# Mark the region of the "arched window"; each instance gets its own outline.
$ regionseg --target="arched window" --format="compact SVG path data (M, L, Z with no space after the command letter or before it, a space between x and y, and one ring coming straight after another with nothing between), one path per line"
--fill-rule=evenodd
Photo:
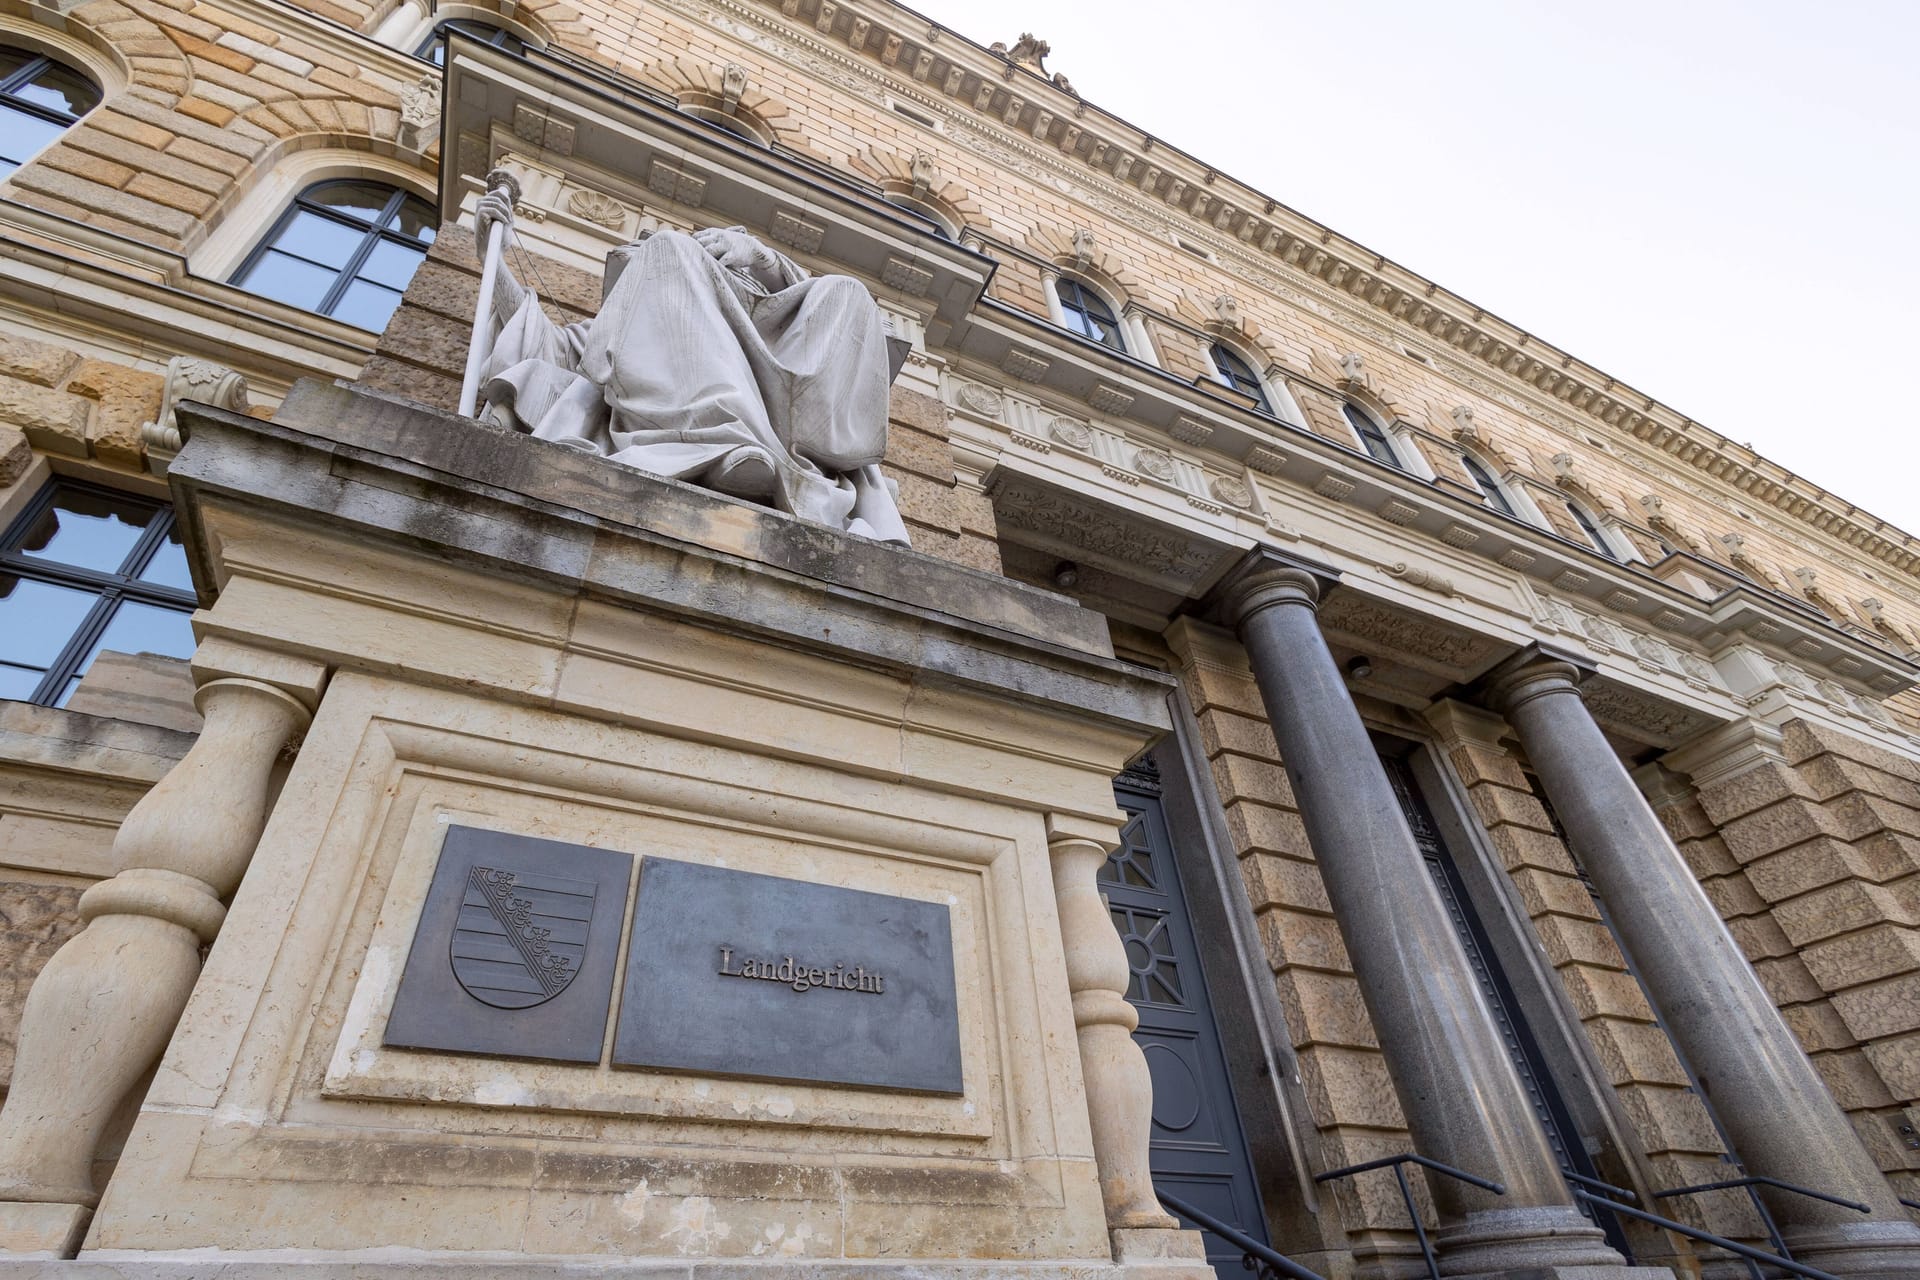
M1507 516L1518 518L1518 513L1500 482L1482 462L1470 453L1462 453L1461 458L1463 466L1482 493L1489 507Z
M382 331L435 237L437 226L434 210L426 201L383 183L351 179L321 183L305 189L233 276L232 283L256 293L376 332Z
M414 51L414 56L431 62L437 66L444 66L449 32L457 32L482 42L517 54L525 52L525 44L518 36L498 26L472 19L452 18L437 22Z
M1569 500L1566 505L1572 517L1595 548L1610 559L1616 560L1620 559L1601 531L1593 517L1577 503Z
M1405 468L1395 450L1385 430L1368 414L1352 403L1344 405L1345 416L1366 452L1376 460L1399 469Z
M1118 317L1113 307L1091 288L1073 278L1062 276L1056 282L1057 294L1067 328L1109 348L1124 353L1127 349Z
M951 241L957 238L958 226L949 216L932 204L918 200L909 195L888 194L884 197L888 203L906 213L916 226L921 226L944 239Z
M1215 343L1210 346L1212 361L1221 378L1228 386L1254 399L1258 410L1273 417L1274 412L1263 381L1248 362L1222 344Z
M5 179L101 101L101 91L90 79L67 65L33 51L0 44L0 179Z

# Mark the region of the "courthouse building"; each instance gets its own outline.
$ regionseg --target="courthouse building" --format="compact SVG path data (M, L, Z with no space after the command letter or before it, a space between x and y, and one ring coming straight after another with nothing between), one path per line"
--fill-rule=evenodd
M1244 1257L1345 1277L1447 1276L1773 1276L1705 1236L1789 1257L1801 1275L1919 1276L1920 1036L1920 540L1472 302L1472 281L1433 282L1080 96L1031 35L991 46L883 0L0 0L0 1073L0 1275L131 1276L1240 1276ZM518 196L501 266L561 323L594 317L623 245L737 225L806 271L863 283L895 350L884 462L912 547L852 534L459 414L480 281L475 210L491 184Z

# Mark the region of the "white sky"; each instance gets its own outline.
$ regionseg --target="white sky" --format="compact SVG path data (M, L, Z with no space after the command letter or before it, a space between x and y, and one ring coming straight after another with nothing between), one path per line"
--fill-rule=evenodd
M1028 31L1052 44L1048 70L1066 73L1086 99L1334 229L1912 533L1920 533L1920 422L1913 383L1920 355L1920 1L1588 0L1379 0L1375 2L908 0L923 13L984 44Z

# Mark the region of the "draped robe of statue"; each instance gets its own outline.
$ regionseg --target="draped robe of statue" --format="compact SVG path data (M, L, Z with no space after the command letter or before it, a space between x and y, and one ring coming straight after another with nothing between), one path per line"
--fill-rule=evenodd
M488 416L502 424L647 471L776 507L804 519L904 546L908 541L891 486L878 467L885 445L891 372L886 334L879 309L863 284L843 276L814 276L770 249L756 271L726 266L692 236L662 230L608 255L601 310L592 320L558 326L503 268L493 311L496 330L482 374L481 397Z

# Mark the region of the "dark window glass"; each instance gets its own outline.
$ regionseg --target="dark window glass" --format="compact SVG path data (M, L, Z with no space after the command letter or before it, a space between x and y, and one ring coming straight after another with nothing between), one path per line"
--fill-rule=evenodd
M1470 454L1462 454L1463 465L1485 497L1489 506L1505 515L1517 517L1517 513L1494 476L1480 461Z
M1235 353L1216 343L1211 346L1212 361L1223 379L1236 390L1255 399L1260 412L1272 415L1273 411L1260 378L1249 364Z
M456 31L485 43L517 54L525 51L525 43L512 33L491 24L469 19L447 19L436 24L414 52L414 56L444 67L448 32Z
M1601 533L1593 519L1577 503L1567 502L1567 507L1573 518L1596 549L1611 559L1618 559Z
M104 651L187 658L195 647L188 620L196 602L171 508L163 503L60 480L43 492L0 541L0 698L63 706L95 658Z
M1348 403L1344 408L1345 415L1366 451L1378 461L1394 467L1404 469L1383 428L1370 417L1355 406Z
M1057 291L1067 328L1116 351L1125 352L1126 347L1114 309L1100 296L1076 280L1062 276L1057 282Z
M268 236L234 275L232 282L250 291L376 332L383 329L434 238L434 209L425 201L383 184L349 179L319 184L302 193Z
M82 74L48 57L10 46L0 46L0 179L12 173L99 102L100 90Z

